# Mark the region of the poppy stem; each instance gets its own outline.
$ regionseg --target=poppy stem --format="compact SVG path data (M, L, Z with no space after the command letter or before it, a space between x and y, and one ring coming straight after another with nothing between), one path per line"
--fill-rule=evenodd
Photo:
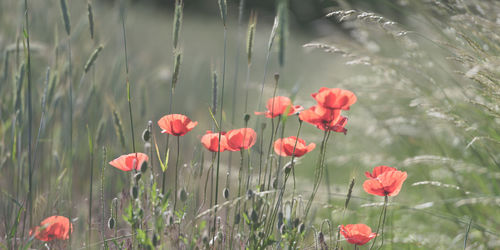
M377 238L378 238L378 235L381 224L385 224L386 211L388 202L388 197L389 196L385 195L383 208L379 217L379 220L376 232L377 236L374 239L372 243L372 244L369 249L371 250L374 246ZM382 245L383 243L383 234L382 236ZM383 225L382 227L382 235L383 233Z
M177 136L177 153L175 169L175 184L174 191L175 189L174 198L174 205L173 210L175 214L178 192L178 169L180 154L180 136Z
M327 142L329 138L330 132L329 130L326 130L322 141L320 150L319 161L318 165L315 170L315 175L314 186L313 191L310 198L307 203L304 215L304 220L307 219L308 214L315 196L319 187L323 174L324 170L324 163L326 148Z

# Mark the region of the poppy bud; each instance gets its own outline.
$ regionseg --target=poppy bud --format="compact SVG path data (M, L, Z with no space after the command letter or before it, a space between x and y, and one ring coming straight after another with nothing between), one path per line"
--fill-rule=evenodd
M207 235L203 235L202 240L202 242L206 245L210 244L209 243L208 236Z
M279 73L275 73L274 76L275 81L277 82L279 80L280 76L280 74Z
M174 218L172 214L169 214L167 218L167 221L168 225L173 225L174 223Z
M285 224L282 224L279 228L280 234L282 234L282 235L286 233L286 229Z
M250 115L249 114L245 114L244 119L246 125L250 119Z
M284 171L287 176L291 171L292 169L291 164L287 164L284 168Z
M141 165L140 171L143 173L145 173L146 172L148 167L147 162L143 162Z
M145 129L142 134L142 138L144 142L148 142L150 139L150 133L149 129Z
M188 196L188 195L185 189L183 188L182 188L179 193L179 197L182 202L185 202L187 200Z
M254 210L253 209L250 215L250 217L253 223L257 223L258 221L258 215L256 211Z
M139 172L135 174L134 177L135 183L139 182L140 178L141 180L142 174Z
M224 188L223 193L223 197L226 199L228 199L229 196L229 192L228 188Z
M295 218L293 222L293 226L294 228L298 227L298 226L300 222L299 218Z
M298 231L301 235L305 230L305 225L306 224L302 223L298 226Z
M152 242L153 246L157 246L159 243L159 238L158 234L154 233L153 235Z
M115 225L115 219L112 217L111 216L108 220L108 227L109 229L113 229Z
M240 213L236 213L234 219L234 223L235 225L239 224L240 218Z
M246 195L248 200L252 199L254 195L254 192L250 189L248 190L247 191Z
M131 190L131 194L133 198L133 199L137 199L138 195L138 188L137 186L133 186Z
M277 189L278 185L278 180L275 176L275 178L273 178L272 187L275 189Z

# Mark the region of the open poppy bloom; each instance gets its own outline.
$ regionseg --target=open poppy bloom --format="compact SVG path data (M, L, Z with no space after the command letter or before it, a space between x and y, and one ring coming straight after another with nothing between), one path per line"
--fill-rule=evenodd
M306 145L305 141L302 139L292 136L290 137L277 139L274 144L274 149L276 153L277 154L283 156L290 156L294 155L297 157L303 156L305 154L311 151L317 146L313 143L308 144L310 145Z
M380 196L396 196L400 191L402 187L403 182L406 180L407 176L406 172L399 171L386 166L379 166L374 169L373 174L366 176L371 179L365 181L363 184L363 188L367 193Z
M365 176L370 179L375 179L381 174L385 172L391 171L395 171L398 169L391 167L387 167L389 166L381 165L383 166L378 166L373 169L373 173L368 172L365 172Z
M271 98L267 101L266 107L268 110L264 112L254 112L255 115L261 115L266 114L264 115L268 118L273 118L279 115L284 115L286 111L288 116L295 114L300 111L303 110L303 107L298 105L294 106L293 105L291 101L288 97L279 96L275 96L277 97Z
M213 152L222 152L226 150L228 146L227 145L227 139L225 135L227 133L223 132L221 133L220 144L220 151L219 150L219 133L217 132L207 131L205 135L202 136L201 141L202 145L208 150Z
M350 106L356 102L357 98L353 92L346 90L338 88L334 88L330 89L331 88L321 87L318 93L312 94L312 97L317 101L318 105L328 109L336 109L349 110Z
M109 164L123 171L130 171L134 169L140 171L141 167L143 163L148 161L148 157L146 154L142 153L129 153L131 154L123 155L109 162Z
M255 144L257 136L256 132L251 128L243 128L239 129L231 130L226 133L227 143L228 147L227 150L234 151L239 151L242 149L247 149L251 147Z
M184 135L191 130L197 125L196 121L194 122L190 120L187 116L180 114L170 114L162 117L158 122L159 127L162 129L161 133L167 133L176 136L182 136Z
M377 235L376 233L372 233L372 231L370 227L364 224L350 224L346 225L341 225L340 230L341 233L347 241L348 242L352 244L359 245L363 245L370 241L372 239L376 237Z
M301 120L314 125L318 128L322 130L329 131L327 130L333 131L337 131L344 132L343 130L347 120L344 116L345 121L342 122L342 124L339 124L341 116L340 117L341 110L337 109L329 110L331 109L326 109L318 105L316 105L304 111L300 112L299 117Z
M37 226L30 230L29 234L30 236L34 234L36 238L42 241L50 241L58 239L63 240L67 240L72 232L73 231L73 227L68 218L61 216L52 216L43 220L40 224L40 226Z

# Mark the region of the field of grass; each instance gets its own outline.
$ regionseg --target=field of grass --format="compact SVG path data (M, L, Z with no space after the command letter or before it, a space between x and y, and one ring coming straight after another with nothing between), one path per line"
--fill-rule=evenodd
M333 7L324 9L325 17L308 26L310 30L300 28L288 11L288 0L276 1L276 19L238 5L246 1L211 0L221 13L202 13L178 1L175 9L126 1L34 1L2 0L0 7L0 248L5 249L243 249L500 249L500 107L500 3L492 0L453 1L375 1L394 16L386 17L361 5L350 6L349 1L326 1ZM265 102L274 96L285 96L307 109L318 103L311 97L322 87L353 91L358 100L341 114L348 117L347 133L325 132L306 122L299 122L298 115L267 118L253 113L266 111ZM253 128L258 133L255 146L238 152L210 152L200 142L208 129L217 133L246 127ZM365 173L380 165L388 165L408 174L400 193L387 199L364 191ZM68 217L74 229L66 239L43 241L33 233L42 220L53 215ZM270 147L276 139L298 135L308 143L316 143L315 149L299 158L279 156ZM167 114L184 114L198 124L184 136L164 135L156 122ZM339 225L367 224L379 236L364 245L355 246L339 233ZM125 172L109 164L114 158L140 151L150 156L146 168Z

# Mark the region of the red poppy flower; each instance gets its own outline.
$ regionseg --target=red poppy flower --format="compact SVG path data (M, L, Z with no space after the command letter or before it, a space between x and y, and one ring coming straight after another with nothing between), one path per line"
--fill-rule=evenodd
M350 106L356 102L357 98L353 92L346 90L338 88L334 88L330 89L329 88L321 87L318 93L312 94L312 97L317 100L318 105L322 106L329 109L336 109L349 110Z
M359 245L363 245L370 241L372 239L376 237L377 235L376 233L372 233L372 231L370 227L364 224L349 224L345 226L341 224L340 231L341 233L347 241L348 242L352 244Z
M123 155L109 162L109 164L123 171L130 171L134 169L139 171L140 170L143 163L148 161L148 157L146 154L142 153L130 153L132 154Z
M400 192L403 183L407 177L407 173L402 171L394 170L390 170L389 167L383 168L379 167L379 168L374 169L373 174L368 177L372 179L367 180L363 183L363 187L366 192L370 194L382 196L396 196ZM383 170L385 172L379 172ZM372 177L376 175L373 179Z
M277 154L283 156L290 156L294 155L297 157L303 156L305 154L311 151L317 146L313 143L308 144L310 145L306 145L305 141L302 139L292 136L290 137L277 139L274 144L274 149L276 153ZM294 148L295 146L295 150L294 152Z
M176 136L182 136L184 135L191 130L197 125L196 121L194 122L190 120L187 116L180 114L170 114L162 117L158 122L159 127L162 129L161 133L167 133Z
M51 241L57 239L64 240L69 239L69 235L73 232L73 227L68 218L61 216L52 216L43 220L40 224L40 226L37 226L29 231L30 236L34 234L36 238L42 241Z
M303 107L298 105L294 106L293 105L291 101L288 97L279 96L275 96L277 97L271 98L267 101L266 107L268 110L264 112L254 112L255 115L261 115L266 114L264 115L268 118L273 118L279 115L283 115L288 109L288 116L295 114L300 111L303 110Z
M239 151L242 149L247 149L251 147L255 144L257 136L256 132L251 128L240 128L242 129L237 129L228 131L225 136L226 136L227 140L228 147L227 150L234 151Z
M327 130L344 132L343 127L346 123L347 119L345 117L345 121L342 121L342 124L338 124L340 120L341 116L340 117L341 110L337 109L326 109L318 105L317 105L299 113L299 118L304 121L314 125L319 129L327 131Z
M219 133L217 132L207 131L205 135L202 136L201 141L202 145L210 151L215 152L219 151ZM222 152L226 150L228 146L227 145L227 139L225 135L227 133L223 132L220 134L222 135L220 139L221 144L220 147L220 152Z
M387 167L389 166L381 165L383 166L378 166L373 169L373 173L368 172L365 172L365 176L370 179L375 179L381 174L385 172L391 171L395 171L398 169L391 167Z

